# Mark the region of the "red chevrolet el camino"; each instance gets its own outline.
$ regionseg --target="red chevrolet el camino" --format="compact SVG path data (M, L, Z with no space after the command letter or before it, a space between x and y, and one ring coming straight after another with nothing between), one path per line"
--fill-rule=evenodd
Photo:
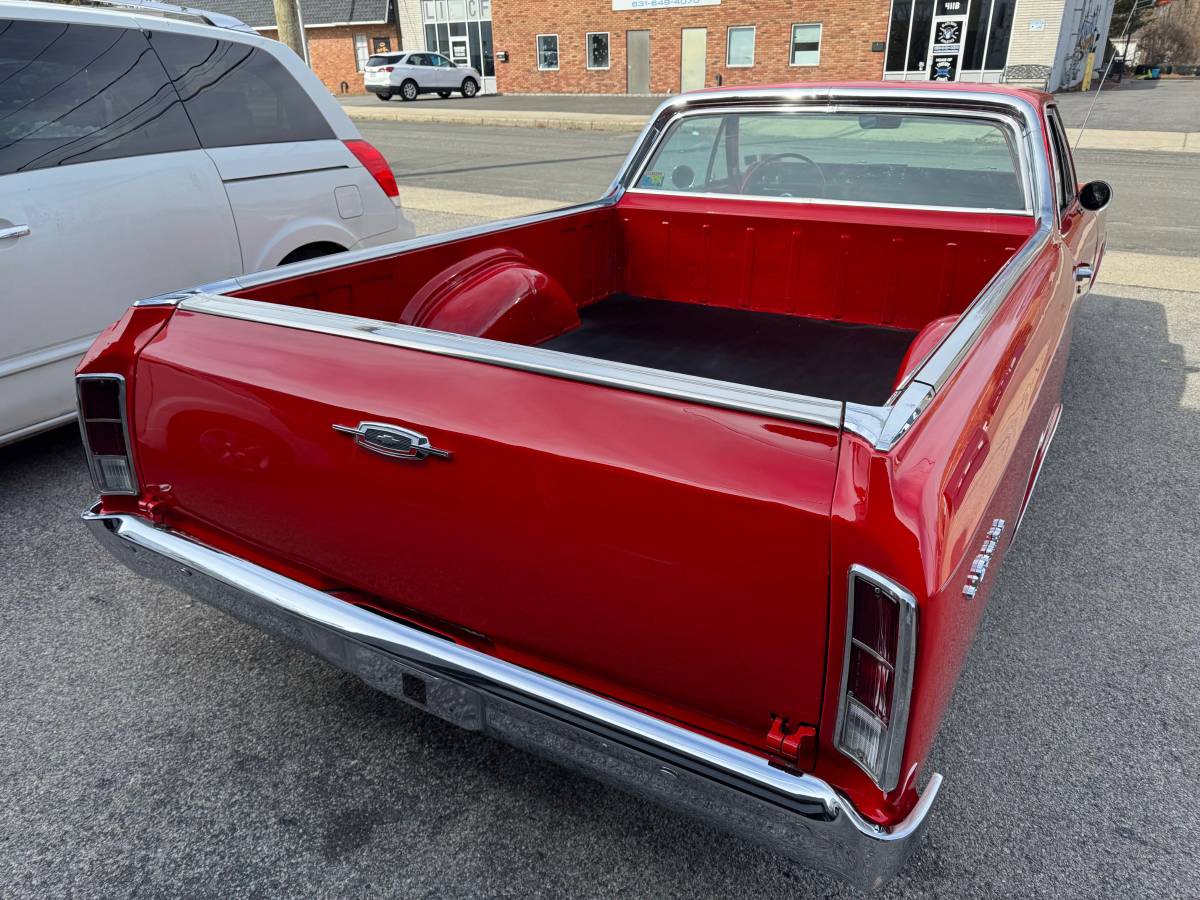
M583 205L314 261L137 303L95 343L77 372L80 416L99 501L83 519L121 562L313 652L398 698L759 841L784 854L872 888L897 872L919 841L942 779L923 767L1004 554L1015 537L1055 430L1074 314L1104 255L1107 184L1077 185L1065 128L1048 94L977 85L839 84L708 91L671 98L656 111L605 197Z

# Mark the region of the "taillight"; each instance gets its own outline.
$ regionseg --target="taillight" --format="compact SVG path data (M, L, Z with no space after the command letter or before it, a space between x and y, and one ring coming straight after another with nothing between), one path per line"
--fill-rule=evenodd
M850 569L847 594L847 634L836 739L838 748L864 769L884 792L894 789L898 781L908 719L916 644L916 604L913 595L888 579L857 564Z
M394 71L394 67L390 66L382 67L382 71L391 73L390 72Z
M76 376L79 416L85 451L94 486L101 494L119 494L132 495L137 493L137 484L133 467L127 423L125 381L122 376L113 374L85 375Z
M360 163L366 168L388 197L394 198L399 195L398 187L393 173L385 158L375 147L365 140L357 139L343 141Z

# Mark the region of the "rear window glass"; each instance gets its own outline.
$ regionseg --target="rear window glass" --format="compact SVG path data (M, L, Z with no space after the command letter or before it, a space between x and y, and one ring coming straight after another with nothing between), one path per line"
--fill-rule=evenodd
M640 176L637 186L655 190L836 201L1019 211L1026 207L1012 131L989 120L929 114L783 113L742 113L685 117L673 126Z
M0 19L0 174L107 159L198 148L197 138L157 57L140 31L116 27Z
M380 67L390 65L395 65L398 61L400 57L390 56L372 56L368 58L366 65L369 67Z
M267 52L247 44L160 32L153 35L151 39L179 93L204 147L219 147L334 138L332 129L307 94L285 68Z

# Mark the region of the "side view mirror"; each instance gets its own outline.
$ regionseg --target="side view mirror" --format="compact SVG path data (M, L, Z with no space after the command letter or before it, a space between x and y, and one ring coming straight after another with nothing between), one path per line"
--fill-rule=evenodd
M1084 185L1080 191L1078 198L1082 207L1091 211L1100 211L1108 205L1112 197L1112 188L1107 182L1100 180L1094 180Z

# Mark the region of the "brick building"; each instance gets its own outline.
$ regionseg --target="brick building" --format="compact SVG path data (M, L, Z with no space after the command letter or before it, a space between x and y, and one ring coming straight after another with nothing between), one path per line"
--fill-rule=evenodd
M492 14L495 37L497 90L512 93L669 93L706 86L841 79L880 79L890 10L888 0L861 0L855 3L808 0L599 0L494 0Z
M492 15L495 37L497 90L512 93L670 93L707 86L831 80L945 80L996 82L1038 71L1036 80L1054 89L1071 88L1082 79L1087 47L1106 38L1113 0L730 0L494 0Z
M420 23L403 23L403 12L409 8L389 0L302 0L300 7L306 40L307 62L333 94L364 93L362 67L372 52L402 49L402 32L407 29L419 34ZM266 37L277 38L273 0L198 0L192 5L237 17Z

